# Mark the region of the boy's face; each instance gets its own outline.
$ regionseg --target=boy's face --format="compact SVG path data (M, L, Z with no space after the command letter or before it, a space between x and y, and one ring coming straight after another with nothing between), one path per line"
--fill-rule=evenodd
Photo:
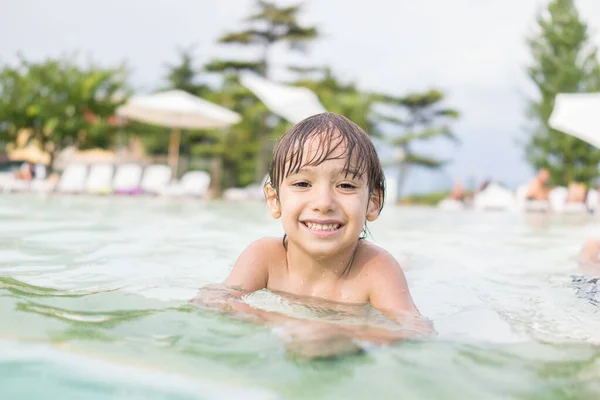
M290 242L317 258L331 256L354 247L366 222L375 220L380 213L376 195L369 195L368 184L365 176L353 176L352 171L345 171L345 146L340 146L330 157L335 159L327 160L316 166L305 166L297 173L291 174L281 182L278 196L272 188L267 188L267 203L274 218L281 217L284 230ZM316 138L305 145L303 164L314 156L320 141Z

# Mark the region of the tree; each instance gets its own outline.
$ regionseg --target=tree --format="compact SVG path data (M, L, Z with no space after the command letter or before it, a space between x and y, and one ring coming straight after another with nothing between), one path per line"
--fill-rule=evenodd
M125 99L127 95L126 79L127 73L123 66L115 68L104 68L91 64L85 67L80 67L74 58L49 59L39 63L30 62L21 57L16 67L5 66L0 72L0 128L10 140L14 140L18 131L29 130L29 140L37 141L41 148L50 154L50 168L57 153L67 145L71 144L83 148L98 146L107 147L114 139L117 128L114 118L116 109Z
M292 67L291 70L301 75L301 78L292 84L308 88L315 92L323 105L328 111L337 113L345 116L361 127L372 136L380 136L377 125L374 120L373 109L374 104L378 100L378 96L372 93L359 90L354 82L345 83L340 81L329 67L319 68L315 67L311 68L306 68Z
M166 89L175 89L182 90L200 97L209 89L207 85L198 82L198 72L200 68L196 69L194 65L194 57L193 52L194 48L190 46L190 48L178 50L179 62L176 64L167 64L166 66L168 71L165 78L167 82L167 86Z
M525 144L527 159L535 169L549 168L554 183L564 185L573 180L588 183L599 175L600 150L576 138L550 128L548 121L553 109L556 95L562 92L571 93L596 91L600 90L600 66L597 55L597 49L589 44L588 27L580 18L573 0L551 0L545 12L540 12L537 17L538 31L527 40L533 60L526 70L534 85L538 95L536 99L529 102L528 115L533 124L529 137Z
M268 78L270 69L269 54L273 46L279 43L288 43L291 50L300 51L305 51L307 43L318 37L318 31L316 27L303 26L298 22L297 17L302 8L301 4L284 7L279 7L273 2L262 0L257 1L258 11L245 19L246 28L239 31L227 33L219 39L219 43L258 47L260 51L260 55L257 61L215 61L206 66L209 71L227 72L233 70L252 70ZM273 128L268 122L273 120L265 108L265 112L258 120L261 124L254 127L259 131L256 164L255 180L259 182L266 173L270 154L272 141L269 140L269 133Z
M386 126L386 141L396 148L401 155L395 160L400 169L400 178L398 182L398 193L399 195L411 166L418 166L430 169L440 169L447 161L427 155L419 154L414 151L413 146L416 142L427 141L443 138L458 142L457 138L450 128L450 122L458 118L459 114L456 110L442 106L444 95L440 90L430 90L423 92L413 93L400 97L385 95L380 95L379 100L389 109L394 112L379 113L377 117L379 124Z

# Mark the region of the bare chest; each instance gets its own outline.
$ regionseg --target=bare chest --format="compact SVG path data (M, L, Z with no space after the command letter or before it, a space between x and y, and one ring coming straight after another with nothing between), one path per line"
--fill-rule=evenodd
M336 302L364 304L369 301L368 293L366 287L360 283L359 279L350 279L326 277L322 279L306 279L300 276L289 273L284 266L282 270L270 273L267 286L269 290L288 293L299 296L320 298Z

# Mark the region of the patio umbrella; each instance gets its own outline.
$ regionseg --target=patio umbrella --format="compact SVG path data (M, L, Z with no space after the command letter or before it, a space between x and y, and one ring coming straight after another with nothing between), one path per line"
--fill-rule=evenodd
M43 151L38 147L32 144L25 147L13 150L8 152L8 158L13 161L26 161L33 164L41 164L48 165L50 160L50 156L47 152Z
M226 127L238 122L242 119L239 114L181 90L174 90L148 95L134 96L116 111L119 116L143 122L172 128L169 146L169 163L173 171L173 176L176 176L179 152L181 128L196 129L202 129Z
M578 138L596 147L600 148L600 93L577 93L575 94L560 94L556 96L554 109L549 120L549 124L553 128Z
M255 74L246 72L241 74L240 79L241 83L251 91L274 113L294 124L310 116L328 111L321 104L317 96L309 88L289 86L270 81Z

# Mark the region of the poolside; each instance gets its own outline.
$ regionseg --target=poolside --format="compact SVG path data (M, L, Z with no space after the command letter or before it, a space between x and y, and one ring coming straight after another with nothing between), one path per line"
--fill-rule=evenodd
M84 398L357 398L598 398L600 394L600 309L576 294L569 275L576 273L576 254L586 237L598 236L600 219L586 215L527 215L516 213L445 212L427 208L386 208L383 217L371 226L375 242L389 250L404 266L411 291L421 312L433 320L440 337L432 340L410 341L388 348L371 348L364 354L331 361L302 361L289 357L277 335L269 329L187 306L199 286L224 279L239 252L256 237L282 234L279 223L270 218L260 203L224 203L137 197L100 197L11 195L0 197L0 312L4 319L0 332L0 391L12 399L59 395ZM267 294L261 298L274 308L286 306L276 295Z

